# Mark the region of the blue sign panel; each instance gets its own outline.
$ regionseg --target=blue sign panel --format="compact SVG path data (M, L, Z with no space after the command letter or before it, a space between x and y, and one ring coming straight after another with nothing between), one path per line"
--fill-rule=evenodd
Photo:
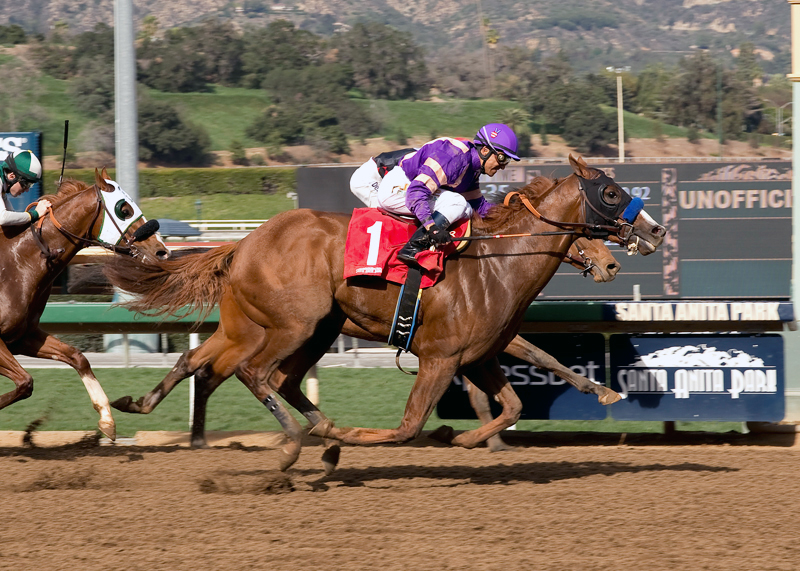
M591 420L606 419L606 407L599 404L595 395L581 393L553 373L534 367L529 363L501 353L500 361L503 371L523 403L521 419L546 419ZM601 334L530 334L522 336L534 345L550 354L566 367L600 384L605 385L605 340ZM476 415L470 405L466 387L460 377L456 377L437 406L437 414L444 419L475 419ZM494 416L498 415L501 409L499 404L490 400Z
M613 419L620 420L690 421L695 420L718 421L781 421L784 416L784 369L783 338L779 335L611 335L611 388L620 393L624 399L610 406Z
M18 150L31 150L43 164L41 132L22 132L6 133L0 132L0 161L4 161L7 155ZM8 195L9 201L14 211L24 211L27 206L38 199L42 194L42 183L40 182L32 186L29 190L18 197L12 197Z

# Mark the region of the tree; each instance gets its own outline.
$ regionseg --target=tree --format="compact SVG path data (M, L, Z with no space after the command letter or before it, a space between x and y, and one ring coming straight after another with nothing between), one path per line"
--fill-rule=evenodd
M677 71L664 89L664 109L668 123L683 126L695 125L714 131L716 126L717 84L718 66L706 52L698 51L697 53L680 61Z
M16 24L12 24L8 26L4 26L0 25L0 44L20 44L28 42L24 29L20 26Z
M154 39L158 31L159 24L156 16L151 14L144 17L142 21L140 30L137 36L138 39L146 41L150 41Z
M187 164L198 165L207 163L207 151L210 145L210 138L202 127L193 125L183 120L175 108L166 103L155 101L146 97L140 99L138 107L138 119L139 155L144 160L153 160L171 164Z
M114 121L114 75L113 60L109 61L104 55L96 55L90 58L80 58L78 75L70 84L68 90L74 101L76 107L88 116L93 116L105 122Z
M535 51L519 47L503 48L495 59L498 64L498 70L495 76L495 96L511 100L524 101L531 97L539 80L540 71L536 62L538 55Z
M739 53L736 62L736 76L738 80L747 85L752 86L755 79L760 77L763 73L757 62L755 51L755 45L751 42L743 42L739 48Z
M499 122L506 124L514 131L517 137L519 145L518 152L519 156L524 157L531 156L531 145L530 114L524 110L519 108L511 108L503 111L499 117Z
M565 140L579 151L586 153L595 151L607 145L613 135L611 135L610 122L598 105L588 105L578 113L570 115L565 122L563 135Z
M375 132L378 126L365 108L350 100L346 91L352 84L352 77L346 67L334 63L328 63L320 65L313 65L297 71L289 70L274 70L265 79L263 83L275 104L296 107L301 116L306 112L308 106L317 104L333 111L337 118L337 123L345 133L355 137L363 138Z
M268 147L279 148L286 145L306 143L318 149L339 154L348 154L350 150L345 132L340 125L337 117L333 110L323 105L313 103L306 105L294 105L280 104L272 106L246 130L247 136L265 143Z
M661 64L654 64L644 68L637 78L635 90L632 100L631 110L649 117L656 117L663 109L663 92L670 79L670 74L665 70Z
M28 60L14 59L5 63L0 63L0 76L3 80L0 84L0 101L4 101L0 108L0 125L3 125L4 130L15 131L40 129L43 122L47 119L46 112L35 103L40 88L37 78L37 71Z
M351 67L356 88L372 98L394 99L415 98L426 96L430 88L427 69L422 50L414 42L411 35L379 23L359 23L347 32L334 38L332 45L337 51L335 56L337 61Z
M242 65L243 76L242 81L244 86L254 88L261 87L264 80L271 71L279 69L288 70L299 70L319 61L322 51L322 41L310 31L296 29L292 23L284 20L279 20L270 23L266 28L246 31L243 40Z
M244 166L248 164L248 161L245 149L241 141L237 140L233 140L230 145L229 150L231 154L231 159L234 165L239 165Z
M206 92L210 90L206 78L206 62L191 41L193 33L189 28L178 28L167 31L163 41L144 42L137 55L140 62L138 77L139 81L157 90L168 92Z

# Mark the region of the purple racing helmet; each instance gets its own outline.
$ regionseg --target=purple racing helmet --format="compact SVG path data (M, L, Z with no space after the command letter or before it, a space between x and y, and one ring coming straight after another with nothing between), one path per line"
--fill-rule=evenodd
M489 147L496 153L503 153L513 160L519 161L520 159L517 154L518 146L517 137L511 128L504 124L496 123L491 123L482 127L475 136L474 143L484 145Z

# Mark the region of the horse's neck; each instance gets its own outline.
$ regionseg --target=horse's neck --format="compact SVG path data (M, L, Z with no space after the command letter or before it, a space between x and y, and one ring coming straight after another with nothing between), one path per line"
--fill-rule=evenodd
M56 258L43 266L44 277L50 274L58 275L64 269L78 252L86 246L85 242L68 237L57 228L48 214L43 221L41 236L43 244L51 251L63 250ZM88 227L92 222L95 212L89 208L78 207L75 201L82 200L81 195L76 197L56 208L53 213L59 224L74 235L82 237L88 233ZM30 244L29 248L35 250L37 256L43 254L34 237L29 235ZM73 205L72 209L68 209L68 205ZM30 230L22 235L29 234Z
M481 244L483 251L478 259L492 269L492 273L501 276L503 288L514 292L520 304L530 303L549 281L555 273L574 239L568 235L553 235L487 240ZM578 222L580 208L577 202L578 197L564 193L555 189L549 193L536 205L536 209L545 217L551 220L561 222ZM562 229L537 219L532 213L523 210L500 234L537 234L546 232L561 231Z

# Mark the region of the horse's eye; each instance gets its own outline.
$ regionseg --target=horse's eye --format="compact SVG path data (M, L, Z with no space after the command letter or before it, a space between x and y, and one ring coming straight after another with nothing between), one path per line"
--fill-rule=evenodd
M115 206L115 213L120 220L125 220L133 216L134 212L133 207L123 199L117 202Z
M619 192L615 188L607 187L603 192L603 197L604 201L608 203L613 205L619 203L621 196Z

